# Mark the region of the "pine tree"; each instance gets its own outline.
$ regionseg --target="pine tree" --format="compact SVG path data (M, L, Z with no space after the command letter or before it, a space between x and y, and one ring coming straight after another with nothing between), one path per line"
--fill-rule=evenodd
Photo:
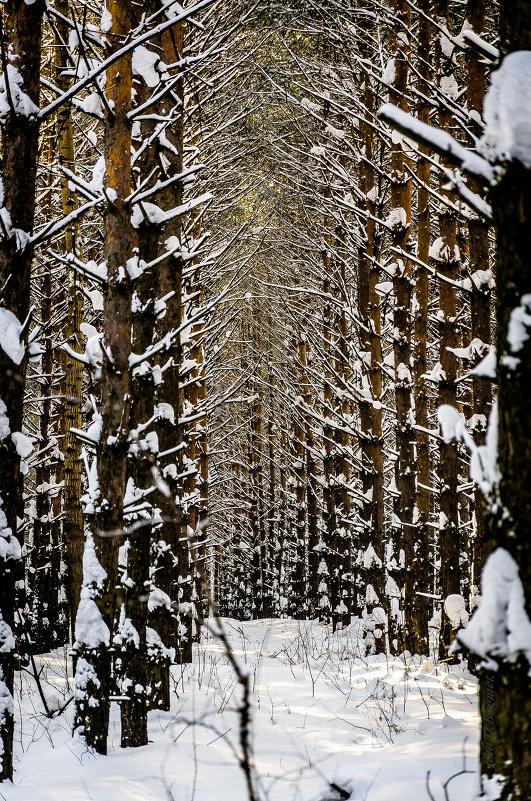
M1 51L5 87L3 97L5 111L2 129L1 205L3 210L0 255L1 314L7 330L12 330L12 336L2 341L0 351L0 388L2 431L2 447L0 451L0 534L2 543L0 593L0 694L2 698L0 713L0 734L2 741L1 779L12 778L13 734L13 701L15 597L16 564L21 555L17 532L18 519L23 519L23 491L20 459L14 435L22 429L23 401L27 361L26 347L30 307L30 277L33 249L30 239L34 226L36 177L40 120L38 115L43 4L41 0L29 5L22 0L10 0L1 11L2 34Z

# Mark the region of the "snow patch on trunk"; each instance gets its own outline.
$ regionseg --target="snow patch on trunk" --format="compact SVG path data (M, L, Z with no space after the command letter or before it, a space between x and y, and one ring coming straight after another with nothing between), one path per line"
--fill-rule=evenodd
M0 346L6 354L15 364L19 365L24 357L25 347L21 340L22 334L22 325L16 316L10 310L0 307Z
M23 78L19 71L11 64L8 63L6 73L0 77L0 118L6 118L11 111L11 107L9 102L8 89L10 94L15 114L18 116L24 116L28 117L37 115L39 111L38 107L22 89L23 83ZM7 76L7 88L6 85L6 74Z
M82 644L91 649L96 649L101 645L109 645L110 639L110 633L108 627L104 621L95 600L103 588L107 574L98 559L95 549L93 535L89 533L86 539L83 557L83 585L75 625L75 634L76 642L73 648L77 649Z
M526 294L521 297L520 305L511 311L508 327L507 336L507 341L513 353L518 353L529 338L529 330L531 327L531 294Z
M484 113L486 127L482 142L483 153L491 160L506 161L518 159L527 169L531 169L531 51L516 51L506 56L498 70L493 73L490 87L485 98Z
M467 628L458 634L458 639L466 648L483 659L483 666L491 670L497 670L498 665L496 660L502 659L514 662L520 654L524 654L531 668L531 624L525 608L525 597L516 562L508 551L503 548L497 548L487 559L482 575L482 587L481 604L474 614Z

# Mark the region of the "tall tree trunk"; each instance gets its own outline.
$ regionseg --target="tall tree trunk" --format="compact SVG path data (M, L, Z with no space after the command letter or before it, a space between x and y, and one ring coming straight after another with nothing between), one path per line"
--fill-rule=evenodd
M491 309L493 280L489 268L489 235L490 223L475 215L470 215L468 219L469 245L469 269L472 277L470 302L471 328L471 338L480 342L475 349L477 354L472 366L484 356L491 342ZM484 501L480 488L476 487L474 494L474 509L475 523L471 546L471 592L476 594L485 557L485 514ZM471 430L477 443L481 444L485 435L492 398L491 382L479 376L472 376L472 421ZM466 53L467 83L467 108L481 115L486 85L485 65L480 56L469 49ZM480 35L484 32L485 18L485 3L481 0L467 0L467 21L476 34ZM469 179L469 184L474 191L481 191L481 187L473 179ZM480 130L474 130L475 135L480 135Z
M306 478L304 502L306 510L307 526L307 546L308 556L306 590L307 594L307 611L310 617L317 617L319 613L318 603L319 567L321 559L321 541L319 529L319 508L320 492L318 478L318 469L316 452L317 444L311 415L312 401L312 388L309 374L310 358L310 350L306 342L301 340L299 355L301 366L301 393L303 405L304 449L305 472Z
M452 350L458 346L459 339L456 322L457 302L455 285L450 282L458 280L460 255L457 243L457 225L454 212L440 203L440 211L438 216L439 236L432 249L432 257L441 276L439 280L439 355L440 367L438 401L439 405L447 404L456 406L457 359ZM456 442L441 443L439 453L439 535L440 585L443 601L450 595L461 593L461 573L460 564L462 545L459 525L457 484L458 476L458 453ZM436 59L440 86L453 93L454 69L451 58L445 54L439 37L437 41ZM440 639L440 657L446 659L447 649L455 636L450 621L443 608L442 613ZM452 115L445 106L440 105L438 115L439 128L447 131L452 125ZM437 0L436 7L439 20L449 26L449 0ZM447 180L441 175L439 191L443 197L449 197L449 193L443 188Z
M431 505L431 462L428 430L430 426L429 415L429 398L427 384L424 377L427 372L428 296L428 270L421 264L428 264L430 243L430 206L428 189L430 185L430 163L423 155L428 149L420 146L417 167L419 183L417 198L417 253L420 264L414 265L414 298L413 333L414 345L413 364L415 421L417 482L416 493L417 516L415 534L415 553L409 592L411 614L408 632L408 648L413 652L428 654L428 626L430 602L427 596L418 593L431 593L432 587L430 580L430 547L431 533L429 528ZM417 68L424 83L418 88L425 95L432 76L430 49L431 26L423 15L418 16L418 51ZM425 123L429 122L430 107L428 102L420 98L418 106L418 118ZM428 14L429 0L422 0L421 10Z
M305 438L306 430L301 409L296 405L293 411L292 436L292 450L294 481L293 501L295 509L295 523L293 533L293 563L290 599L290 615L296 619L305 619L307 611L307 578L306 563L307 539L306 492L307 484L305 450ZM295 324L292 345L294 366L293 373L299 380L299 389L302 390L303 373L306 363L306 345L300 325ZM301 313L300 304L295 301L295 310Z
M2 742L0 779L12 778L13 728L13 708L12 701L15 645L12 633L14 622L16 563L20 557L20 548L17 538L17 518L23 519L22 476L20 472L20 458L10 434L21 431L27 359L24 344L28 333L20 328L27 320L30 304L30 275L33 250L28 240L34 224L36 174L38 153L39 122L30 104L36 112L39 101L42 16L45 5L43 0L28 4L22 0L11 0L2 8L2 57L9 111L2 128L2 181L1 204L5 209L0 247L0 311L7 323L14 326L15 346L0 348L0 408L2 447L0 451L0 535L4 543L0 566L0 691L5 700L0 715L0 735ZM24 92L30 100L23 105L15 102L18 91Z
M161 455L160 464L163 477L171 490L172 499L160 495L157 500L164 521L157 531L157 539L162 545L155 546L157 557L154 567L158 586L171 598L176 613L171 620L166 616L159 633L165 646L175 649L177 663L190 663L192 659L192 620L191 607L192 585L190 550L183 506L184 441L183 436L183 393L180 387L180 376L183 354L181 338L176 339L169 350L162 354L160 368L168 367L154 390L157 404L168 404L170 416L160 420L157 425ZM156 339L162 338L168 330L178 329L183 320L183 261L181 252L177 251L157 265L157 298L167 298L164 316L158 319L155 330ZM172 126L165 129L165 136L170 144L163 148L164 163L169 162L164 178L181 173L184 165L184 76L174 87L175 98L181 110ZM163 36L163 59L170 63L178 61L183 56L185 23L178 23L171 31ZM183 201L183 185L181 180L159 194L159 204L164 208L179 207ZM165 236L176 236L181 243L183 226L181 217L176 217L166 225ZM183 332L182 340L188 336L189 332Z
M325 359L323 397L323 415L325 419L323 426L323 459L324 543L323 556L319 568L320 581L319 590L320 599L319 603L321 619L326 622L331 621L335 630L337 623L335 609L339 602L339 575L337 529L337 521L333 483L334 479L334 440L332 418L332 408L333 394L331 364L333 359L332 338L332 312L330 299L326 296L331 294L331 282L330 278L331 260L329 249L324 256L325 278L323 284L325 303L323 314L323 339L325 350L324 355ZM330 234L326 231L327 245L330 249ZM325 219L325 226L329 221Z
M82 429L82 397L83 379L81 362L66 354L63 361L65 371L64 437L64 533L68 571L68 596L71 624L73 628L80 597L83 576L82 563L84 541L83 520L81 501L82 479L81 454L81 442L71 429ZM83 279L76 270L67 266L67 314L65 340L73 350L82 351L80 328L83 317L83 295L81 289ZM71 105L67 102L58 110L56 123L59 157L59 164L75 172L75 154ZM69 64L68 49L69 27L65 20L59 18L55 19L56 33L55 84L63 91L68 89L72 79L63 73ZM76 207L76 199L67 177L61 173L61 194L63 215L69 214ZM77 226L70 226L65 229L64 242L65 252L75 254L76 246ZM68 16L68 0L58 0L55 7L63 16Z
M33 548L31 552L31 565L29 579L29 596L32 648L33 653L41 653L52 650L57 644L53 627L57 625L58 609L58 576L52 576L52 545L51 532L53 515L50 491L51 483L51 455L48 451L41 459L35 469L36 495L35 509L36 515L33 521ZM39 431L39 447L44 450L50 445L51 432L52 394L54 373L52 317L52 264L48 262L41 285L41 327L46 340L41 362L42 377L40 383L43 399L40 408Z
M106 190L110 197L105 210L104 227L107 276L104 295L102 377L103 394L101 438L97 450L99 494L92 524L93 537L86 543L84 561L84 583L76 623L76 637L78 658L76 670L76 702L74 727L97 752L106 754L111 688L111 657L110 648L117 610L117 564L119 537L123 524L123 505L127 479L127 461L131 394L129 360L131 349L131 303L132 295L127 263L133 254L131 211L126 199L131 194L131 124L127 114L131 110L132 66L131 52L107 69L106 95L109 103L105 121ZM129 4L123 0L110 0L108 7L113 22L109 37L111 52L119 48L132 28ZM86 626L88 609L98 616L97 636ZM89 558L90 551L94 551L93 559Z
M531 542L528 531L531 508L531 419L529 415L529 395L531 391L531 344L529 320L529 298L531 291L531 272L529 258L531 250L531 169L515 160L507 165L505 172L491 194L496 230L496 319L497 325L498 455L499 483L493 493L487 531L487 552L497 551L489 559L500 555L511 568L506 579L521 582L524 613L531 619ZM482 724L480 743L480 766L482 790L486 798L495 786L500 801L523 801L528 798L531 785L531 679L529 669L529 654L518 653L508 657L496 659L497 669L485 668L480 677L480 705ZM500 5L500 35L502 52L531 49L531 5L520 0L506 1ZM519 318L525 320L521 345L509 338L509 324ZM482 585L482 593L493 592L492 587ZM507 630L512 626L504 621Z
M525 612L531 619L531 558L528 525L531 513L531 423L528 406L531 389L531 340L528 333L523 345L515 350L508 342L508 328L510 319L519 308L527 308L525 298L531 294L531 271L529 264L531 241L531 171L515 160L491 194L497 230L496 283L497 287L498 417L498 465L501 477L488 523L487 552L503 548L515 561L522 586ZM482 672L480 680L480 706L482 721L480 748L481 773L486 793L486 780L498 776L499 799L521 801L529 798L531 783L531 683L528 658L520 653L517 659L495 660L499 663L495 672L489 667ZM482 585L483 594L493 589ZM512 368L511 362L516 358L518 363Z
M339 385L335 400L334 461L334 503L336 511L337 538L339 554L338 603L336 609L337 619L341 626L348 626L356 604L353 564L354 560L354 553L351 522L350 518L351 504L349 485L351 472L349 458L350 436L347 429L350 412L350 402L344 391L350 381L348 340L349 332L345 308L348 303L345 291L347 285L346 264L346 252L343 229L337 228L335 234L335 240L337 252L336 281L342 304L336 315L336 333L334 361L335 371Z
M251 393L254 398L251 409L250 431L248 437L248 446L250 493L250 525L252 541L252 552L251 583L253 595L253 617L264 617L265 584L268 579L266 574L267 560L267 546L265 528L265 517L262 437L263 429L263 404L261 395L262 391L261 381L253 377L251 384ZM260 350L260 336L258 332L258 321L255 316L258 311L255 307L252 319L256 321L251 323L249 329L249 339L254 349Z
M412 289L411 262L405 254L408 250L412 200L411 179L405 168L406 162L402 141L392 145L391 166L391 211L389 220L392 227L392 246L403 254L394 254L393 275L394 309L394 353L396 410L397 414L395 480L398 493L395 502L396 525L393 546L393 567L388 580L388 593L391 599L390 644L395 653L407 647L416 650L415 629L415 530L413 524L416 483L414 448L412 381L411 369L412 363L411 337L412 333L411 307ZM409 34L411 15L407 0L396 0L393 6L394 13L401 24L393 31L395 67L395 80L390 92L390 100L407 112L408 62L410 51Z
M381 368L382 354L380 299L376 287L380 281L379 260L381 240L374 220L382 214L373 160L374 137L371 125L363 118L359 123L365 158L360 161L360 184L365 196L367 215L363 243L358 252L358 312L361 324L359 334L362 365L366 365L366 375L362 373L362 384L359 403L361 463L361 480L363 497L361 511L363 526L360 561L359 603L365 622L365 646L368 653L383 653L386 649L386 638L389 607L385 593L384 498L384 465L382 445L382 407L383 385ZM363 103L369 118L374 112L374 97L370 77L363 73ZM363 57L368 58L369 52L365 38L360 44Z
M267 500L268 504L267 527L268 544L270 549L269 558L270 582L269 604L268 617L278 613L279 603L279 576L276 570L276 556L279 545L278 491L276 486L277 468L275 460L275 441L276 427L273 422L274 410L274 391L272 369L269 373L269 404L266 435L269 467Z

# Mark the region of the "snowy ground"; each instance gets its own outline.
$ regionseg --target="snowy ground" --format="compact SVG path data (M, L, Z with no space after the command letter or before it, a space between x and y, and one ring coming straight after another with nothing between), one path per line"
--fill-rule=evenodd
M284 620L241 623L226 621L234 650L251 672L254 695L253 721L254 749L262 797L275 801L334 801L338 796L329 789L332 782L350 791L352 801L429 801L425 778L429 770L432 798L445 799L442 783L463 768L463 754L468 771L475 768L478 721L475 680L459 667L434 666L428 662L371 657L365 661L356 657L355 626L333 635L320 625ZM16 717L24 723L16 732L14 785L0 785L0 797L10 801L213 801L246 801L245 784L234 753L238 748L238 720L234 710L241 693L218 641L206 636L196 652L193 666L173 672L177 695L170 713L151 713L149 746L139 749L119 749L119 709L113 709L108 757L95 756L70 737L72 703L63 714L51 720L46 717L32 677L20 673ZM40 658L49 703L58 706L70 694L62 660L55 657ZM454 779L447 787L449 801L468 801L474 796L475 776L470 772Z

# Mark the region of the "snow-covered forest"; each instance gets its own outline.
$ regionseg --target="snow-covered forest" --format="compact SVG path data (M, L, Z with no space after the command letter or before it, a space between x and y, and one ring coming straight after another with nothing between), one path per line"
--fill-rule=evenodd
M291 0L2 0L0 23L0 797L14 801L135 801L205 801L220 792L232 801L531 800L531 338L531 5L525 0Z

